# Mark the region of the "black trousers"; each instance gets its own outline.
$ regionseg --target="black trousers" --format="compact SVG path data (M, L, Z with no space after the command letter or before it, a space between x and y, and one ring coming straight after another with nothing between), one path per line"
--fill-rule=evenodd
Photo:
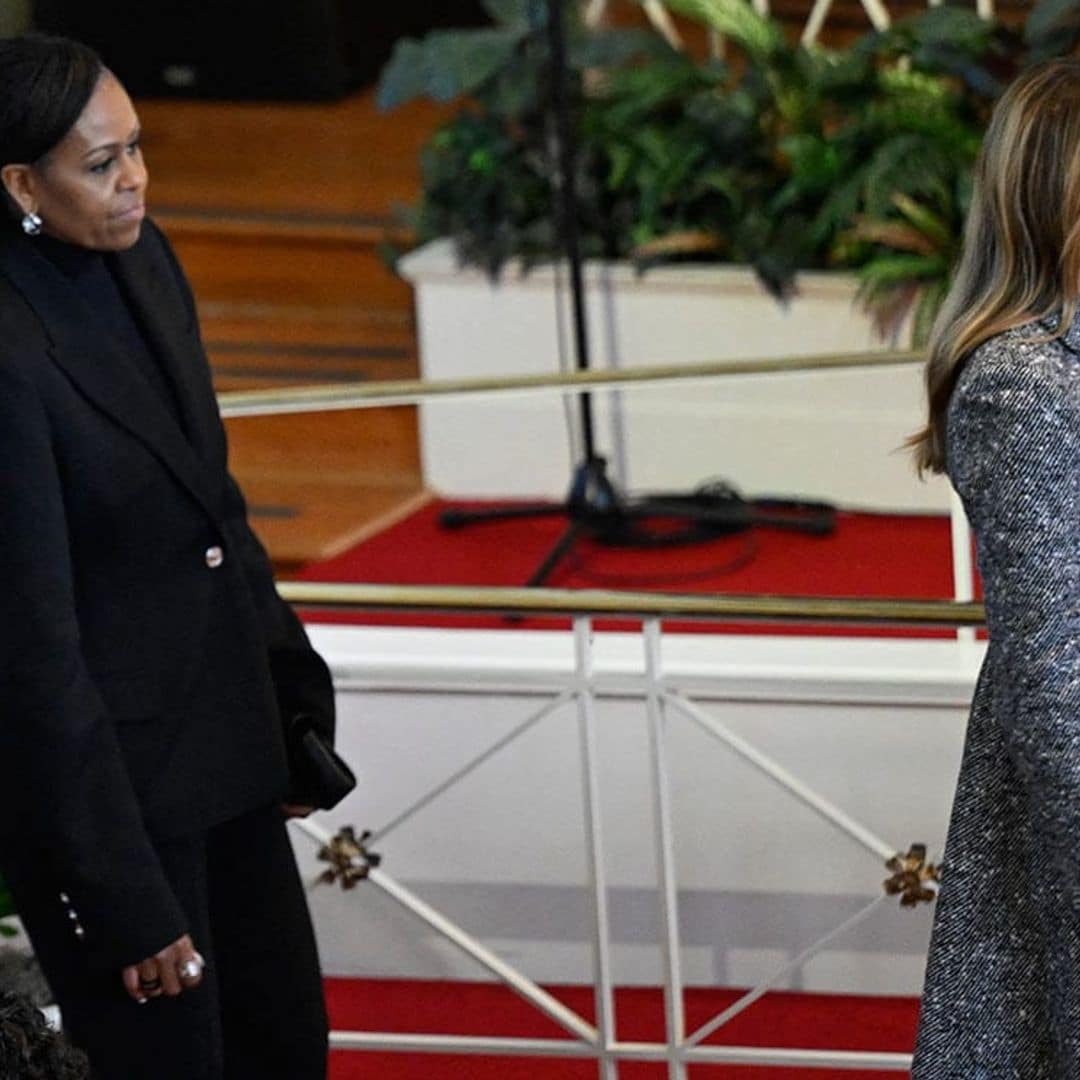
M61 1008L65 1030L88 1054L97 1080L325 1080L327 1064L327 1023L317 953L305 897L279 806L261 809L194 836L160 842L158 849L167 876L189 920L189 932L207 964L202 985L175 998L157 997L140 1006L127 996L118 972L91 972L71 967L70 929L35 917L39 911L56 911L55 902L35 904L33 875L8 874L23 919Z

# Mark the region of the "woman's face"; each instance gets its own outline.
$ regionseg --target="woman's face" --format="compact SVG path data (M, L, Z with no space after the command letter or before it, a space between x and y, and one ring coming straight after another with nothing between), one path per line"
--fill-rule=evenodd
M32 209L42 217L46 233L62 241L100 251L119 251L130 247L138 240L145 211L144 201L148 178L140 147L140 126L133 104L120 82L106 71L72 130L41 162L28 168L25 175L26 194L33 202L28 206L24 197L17 199L24 209Z

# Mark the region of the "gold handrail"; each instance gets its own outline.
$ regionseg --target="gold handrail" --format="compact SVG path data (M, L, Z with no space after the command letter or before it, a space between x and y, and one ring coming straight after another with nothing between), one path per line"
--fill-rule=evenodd
M277 588L284 599L300 607L438 613L494 613L521 616L580 616L819 623L876 624L936 627L980 626L985 620L984 605L972 602L721 594L699 595L531 588L384 585L280 581Z
M217 396L222 414L227 417L268 415L408 405L439 397L560 390L567 393L638 384L707 379L714 377L876 367L923 362L925 353L907 350L890 350L879 352L735 359L694 364L654 365L615 370L426 380L404 380L382 381L364 386L319 385L286 389L223 392Z

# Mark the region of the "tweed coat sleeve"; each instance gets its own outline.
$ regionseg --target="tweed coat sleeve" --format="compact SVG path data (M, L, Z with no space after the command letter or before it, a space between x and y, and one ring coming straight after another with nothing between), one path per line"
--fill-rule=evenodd
M948 424L949 474L965 502L977 539L979 563L984 583L990 636L993 710L1005 749L1022 786L1036 852L1015 855L1051 878L1044 882L1075 912L1080 912L1080 358L1062 342L1034 342L1021 331L1012 331L979 350L962 375L951 401Z
M0 699L3 705L0 727L0 812L4 817L4 831L19 830L21 842L47 862L85 929L84 949L93 962L115 969L153 954L185 932L185 920L149 840L110 716L83 661L73 584L64 502L47 418L32 381L0 363ZM27 791L34 793L32 804L25 803Z

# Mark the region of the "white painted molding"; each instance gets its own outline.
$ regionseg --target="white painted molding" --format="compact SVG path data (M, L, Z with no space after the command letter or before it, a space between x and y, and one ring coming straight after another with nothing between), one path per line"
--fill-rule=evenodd
M833 702L897 707L934 706L967 707L985 651L985 642L944 639L747 635L674 633L665 636L665 674L672 684L708 699L734 701ZM536 691L568 684L574 669L573 641L568 631L528 631L346 626L314 623L307 630L334 673L335 685L342 691L413 689L441 691ZM640 697L644 691L644 664L640 634L607 632L596 635L594 672L602 694Z

